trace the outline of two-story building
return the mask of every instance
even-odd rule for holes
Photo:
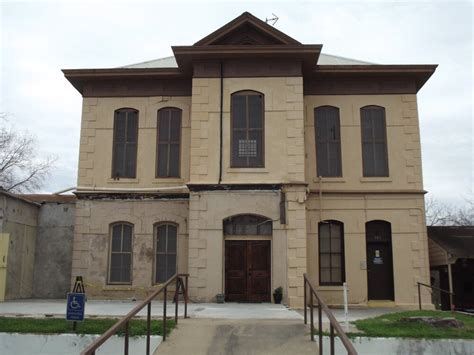
[[[65,76],[83,97],[83,104],[72,276],[82,275],[91,296],[104,298],[139,297],[177,272],[189,272],[190,299],[197,301],[214,301],[216,294],[225,294],[227,301],[255,302],[270,301],[273,289],[282,286],[285,301],[293,308],[303,305],[303,274],[307,273],[328,303],[342,304],[342,286],[348,283],[350,304],[366,305],[382,300],[394,305],[410,306],[418,303],[416,281],[429,282],[429,272],[421,162],[420,137],[416,94],[436,69],[436,65],[379,65],[321,53],[322,45],[303,44],[247,13],[243,14],[191,46],[172,46],[174,56],[112,69],[82,69],[64,70]],[[431,304],[429,293],[423,293],[423,304]]]

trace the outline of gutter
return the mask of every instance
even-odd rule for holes
[[[165,187],[147,188],[118,188],[100,187],[78,186],[75,192],[81,193],[90,192],[121,192],[125,193],[132,192],[155,192],[175,190],[186,189],[187,191],[188,187],[185,185],[180,186]]]

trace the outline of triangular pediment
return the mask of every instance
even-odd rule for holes
[[[212,33],[194,44],[194,46],[227,45],[289,45],[302,44],[282,32],[271,26],[247,12],[246,12],[241,15]]]

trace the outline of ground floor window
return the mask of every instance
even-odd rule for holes
[[[177,226],[169,223],[163,223],[156,225],[155,230],[156,251],[155,258],[155,283],[163,283],[176,274],[177,268]]]
[[[111,240],[110,251],[109,274],[109,283],[118,284],[131,284],[132,260],[132,247],[133,225],[126,223],[117,223],[111,225]]]
[[[318,229],[319,241],[319,281],[320,285],[342,285],[345,280],[344,259],[343,223],[336,221],[324,221],[319,223]]]

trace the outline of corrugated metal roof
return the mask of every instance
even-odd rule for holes
[[[134,64],[127,65],[120,68],[128,68],[132,69],[137,68],[177,68],[178,66],[173,55],[169,57],[159,58],[157,59]],[[367,62],[344,57],[329,54],[325,54],[321,53],[317,64],[320,65],[369,65],[374,63]]]
[[[427,229],[428,233],[428,237],[434,241],[456,258],[474,258],[474,226],[429,226]]]

